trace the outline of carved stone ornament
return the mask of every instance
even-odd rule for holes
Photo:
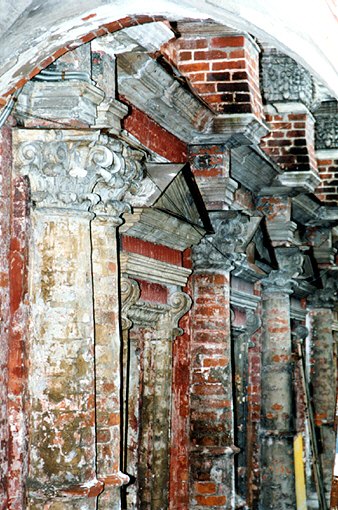
[[[310,296],[308,300],[310,305],[315,308],[333,308],[337,302],[338,298],[338,280],[332,275],[324,272],[321,279],[323,288],[317,290]]]
[[[321,150],[338,149],[338,101],[326,101],[315,114],[316,123],[315,124],[315,142],[316,150]]]
[[[135,326],[152,328],[154,330],[155,336],[164,339],[172,339],[177,336],[181,335],[183,331],[178,325],[180,318],[188,312],[191,307],[192,301],[188,294],[181,292],[175,292],[169,296],[168,304],[156,304],[147,302],[139,301],[136,302],[129,307],[127,311],[128,318]]]
[[[17,130],[15,134],[15,143],[18,149],[14,151],[16,160],[15,164],[20,173],[29,177],[31,189],[31,200],[36,208],[53,208],[86,211],[90,210],[96,213],[118,217],[131,207],[124,200],[127,193],[136,193],[144,175],[143,161],[144,157],[143,153],[132,149],[123,142],[100,135],[99,131],[47,130]]]
[[[136,304],[139,299],[140,295],[140,289],[139,285],[135,280],[123,277],[122,277],[120,282],[121,302],[121,314],[122,330],[130,329],[132,325],[132,321],[128,317],[128,311],[130,307]]]
[[[313,91],[314,87],[310,73],[301,66],[294,60],[288,56],[279,52],[274,49],[268,49],[264,51],[262,59],[262,80],[264,97],[268,103],[289,102],[300,102],[308,107],[312,104]]]
[[[215,234],[206,236],[201,241],[198,245],[193,247],[193,259],[195,270],[206,269],[217,269],[225,271],[229,271],[233,269],[237,263],[241,263],[247,246],[258,226],[261,218],[249,217],[242,213],[230,211],[210,213],[212,224]]]
[[[275,252],[280,270],[273,270],[269,273],[268,277],[263,279],[262,283],[266,291],[271,292],[279,292],[291,294],[293,291],[293,287],[299,277],[303,274],[304,256],[298,248],[293,247],[289,248],[276,248]]]

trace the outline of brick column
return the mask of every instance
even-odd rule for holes
[[[290,310],[290,295],[292,291],[290,284],[290,272],[281,270],[279,271],[272,271],[267,279],[263,280],[262,305],[263,340],[262,351],[262,404],[261,427],[261,487],[260,508],[264,510],[271,508],[279,508],[282,502],[284,509],[296,509],[293,450],[292,393],[291,355],[292,349],[291,341]]]
[[[334,319],[332,308],[334,304],[337,285],[332,277],[323,277],[325,285],[323,289],[318,290],[313,297],[309,313],[311,350],[310,359],[311,364],[310,371],[310,377],[315,423],[318,431],[319,447],[323,472],[325,493],[328,501],[330,496],[332,476],[335,456],[335,432],[334,427],[336,400],[336,373],[333,334],[332,328]]]
[[[213,22],[185,22],[177,24],[181,35],[177,40],[171,41],[162,49],[182,74],[186,77],[197,94],[204,99],[215,112],[228,114],[246,114],[251,113],[259,119],[263,119],[263,108],[259,85],[259,48],[252,38],[247,34],[242,33]]]
[[[191,483],[190,508],[221,507],[225,509],[234,508],[234,436],[234,426],[232,404],[231,337],[230,320],[230,286],[229,271],[232,267],[226,251],[227,247],[222,231],[226,222],[222,212],[216,212],[211,216],[216,236],[209,236],[193,249],[194,271],[191,282],[194,305],[191,320],[191,368],[192,372],[191,391],[191,426],[190,475]]]

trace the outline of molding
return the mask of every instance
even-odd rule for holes
[[[16,116],[26,125],[27,122],[37,124],[45,123],[54,124],[55,127],[70,125],[77,121],[90,126],[95,124],[97,113],[97,108],[102,102],[104,98],[104,92],[100,89],[87,81],[69,80],[68,81],[48,82],[29,81],[24,87],[18,98],[15,109]]]
[[[192,272],[192,270],[157,260],[152,258],[137,254],[128,252],[121,252],[120,257],[120,266],[121,272],[133,278],[137,278],[155,283],[184,287],[187,283],[187,281]]]
[[[334,159],[338,159],[338,148],[334,148],[332,149],[323,149],[317,150],[315,151],[315,155],[317,160]]]
[[[226,114],[216,115],[200,100],[177,80],[165,71],[161,65],[144,53],[138,52],[117,55],[118,81],[119,93],[124,96],[133,104],[152,118],[161,126],[182,140],[190,144],[195,143],[221,143],[229,147],[237,146],[243,144],[250,145],[259,142],[261,138],[268,133],[268,126],[253,114]]]
[[[321,183],[321,179],[318,174],[318,173],[312,170],[302,172],[290,171],[285,172],[277,177],[277,179],[282,185],[296,190],[302,192],[308,192],[313,193],[317,187]]]
[[[235,289],[230,289],[230,302],[231,306],[234,306],[246,310],[256,310],[258,303],[260,303],[261,299],[260,297],[255,295],[246,293]]]
[[[291,302],[290,307],[290,318],[299,321],[304,321],[306,318],[307,313],[307,309],[303,309],[296,305]]]

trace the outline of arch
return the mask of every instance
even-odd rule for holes
[[[175,0],[147,0],[141,4],[136,0],[113,0],[102,3],[98,0],[85,0],[73,2],[47,0],[40,5],[31,2],[17,17],[8,30],[3,32],[2,62],[0,69],[0,105],[6,104],[6,98],[36,74],[60,56],[78,46],[104,34],[137,24],[149,22],[160,19],[176,20],[183,19],[212,19],[238,29],[247,31],[274,45],[300,62],[330,89],[333,94],[338,97],[338,71],[336,61],[336,50],[338,43],[337,19],[332,12],[332,6],[325,0],[314,0],[310,3],[305,0],[277,2],[242,0],[187,0],[183,2]]]

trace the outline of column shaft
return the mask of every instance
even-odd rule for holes
[[[267,288],[263,294],[263,311],[262,315],[263,327],[262,370],[262,417],[261,421],[262,437],[261,462],[262,468],[262,485],[260,505],[261,510],[274,509],[296,509],[294,477],[292,407],[292,382],[290,312],[290,301],[288,292],[271,292]]]
[[[89,222],[92,216],[86,212],[72,211],[34,210],[32,214],[32,235],[30,248],[29,291],[31,298],[31,323],[28,347],[30,362],[28,375],[30,402],[29,438],[30,446],[27,509],[56,508],[56,500],[65,509],[96,509],[96,495],[102,488],[96,480],[94,366],[94,330],[92,304],[91,252]]]

